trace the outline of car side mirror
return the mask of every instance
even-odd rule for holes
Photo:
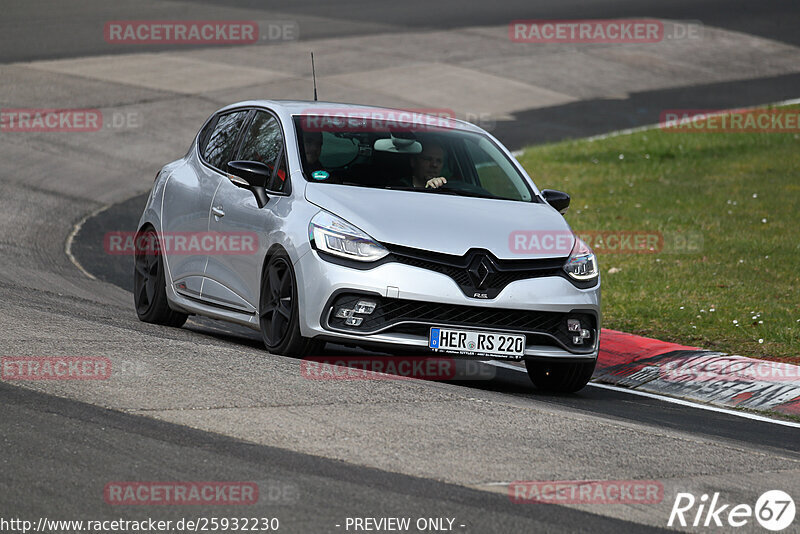
[[[259,208],[263,208],[267,203],[269,199],[267,195],[265,186],[267,182],[272,175],[273,171],[269,166],[261,162],[255,161],[232,161],[227,164],[228,173],[228,177],[232,183],[238,187],[250,190],[254,194]]]
[[[565,214],[570,204],[571,198],[567,193],[555,190],[546,189],[541,191],[545,201],[562,214]]]

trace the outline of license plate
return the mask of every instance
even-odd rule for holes
[[[487,356],[518,360],[523,357],[525,346],[525,335],[494,332],[485,332],[443,328],[430,328],[429,348],[441,352],[470,356]]]

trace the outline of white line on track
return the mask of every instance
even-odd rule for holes
[[[108,204],[97,209],[85,215],[72,229],[65,243],[65,253],[73,264],[87,277],[92,280],[98,280],[95,276],[86,270],[79,262],[72,252],[72,245],[77,234],[87,220],[110,208],[114,204]]]
[[[656,394],[638,390],[610,385],[591,382],[587,385],[590,386],[658,400],[665,402],[698,409],[720,413],[742,418],[764,422],[795,428],[800,428],[800,423],[788,421],[784,421],[746,412],[728,409],[666,396]],[[483,361],[497,367],[505,368],[528,374],[525,368],[498,361]]]
[[[585,138],[574,139],[576,141],[587,141],[591,142],[641,132],[657,129],[662,123],[656,123],[647,125],[614,131]],[[776,107],[800,104],[800,99],[791,99],[778,102],[745,107],[739,107],[734,109],[739,110],[748,110],[759,109],[765,107]],[[524,153],[525,149],[520,149],[511,152],[514,157],[518,158]],[[734,110],[732,109],[715,111],[714,115],[721,115]]]
[[[599,140],[651,130],[661,127],[661,123],[648,125],[615,131],[578,140],[585,140],[591,142]],[[718,110],[709,115],[724,115],[734,110],[741,111],[760,109],[766,107],[779,107],[800,104],[800,99],[791,99],[777,102],[759,105]]]

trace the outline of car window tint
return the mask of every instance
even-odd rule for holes
[[[238,158],[239,160],[258,161],[264,163],[274,170],[276,166],[276,162],[283,152],[283,139],[280,126],[276,118],[267,112],[257,112],[245,135]]]
[[[216,168],[225,171],[225,166],[230,160],[237,136],[248,111],[240,111],[220,116],[215,128],[208,141],[203,151],[203,158],[210,164]]]
[[[274,173],[267,187],[267,189],[271,191],[282,192],[285,190],[287,174],[286,165],[286,158],[285,154],[281,154],[278,164]]]
[[[341,167],[351,162],[358,156],[359,150],[359,144],[356,139],[345,137],[340,137],[328,132],[322,132],[322,143],[320,151],[319,162],[326,167]]]
[[[323,183],[369,187],[396,188],[425,191],[423,178],[444,177],[447,181],[442,193],[528,202],[538,202],[531,189],[529,179],[501,147],[486,135],[457,128],[430,128],[426,123],[394,130],[385,126],[365,128],[359,121],[329,121],[324,117],[300,115],[293,118],[305,180]]]

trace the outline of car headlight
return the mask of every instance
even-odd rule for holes
[[[596,257],[590,248],[576,235],[576,239],[569,257],[563,268],[566,273],[573,279],[581,281],[588,281],[598,277],[599,271]]]
[[[309,238],[318,250],[341,257],[364,262],[376,261],[388,255],[388,250],[365,233],[342,219],[325,211],[321,211],[313,217],[309,225]]]

